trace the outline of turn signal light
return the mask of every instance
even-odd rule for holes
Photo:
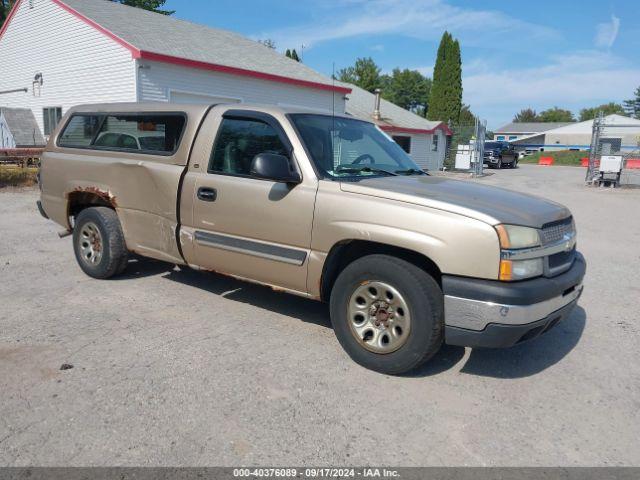
[[[508,281],[512,280],[512,270],[513,264],[511,260],[501,260],[500,262],[499,275],[499,279],[503,281]]]

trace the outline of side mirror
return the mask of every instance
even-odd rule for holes
[[[297,184],[301,182],[301,178],[299,173],[291,169],[291,163],[289,159],[283,155],[268,153],[260,153],[253,158],[250,171],[251,176],[257,178],[270,180],[284,183]]]

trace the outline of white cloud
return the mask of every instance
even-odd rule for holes
[[[465,75],[463,79],[464,101],[470,104],[473,110],[488,119],[491,126],[507,121],[522,108],[531,107],[539,111],[557,105],[577,112],[581,108],[588,107],[611,101],[619,101],[630,96],[640,77],[640,66],[631,64],[623,59],[610,54],[597,51],[585,51],[561,56],[554,56],[548,64],[538,67],[519,69],[497,69]]]
[[[611,48],[616,40],[620,26],[620,19],[612,14],[611,17],[611,21],[598,24],[596,28],[596,35],[594,39],[594,43],[596,47],[607,48]]]
[[[375,44],[377,45],[372,45],[370,48],[371,50],[379,52],[384,51],[384,45],[380,44]]]
[[[498,11],[469,9],[451,5],[442,0],[343,0],[332,4],[331,15],[318,15],[329,20],[261,33],[258,38],[273,38],[277,43],[314,45],[322,42],[365,35],[379,35],[396,34],[421,39],[438,39],[444,30],[449,30],[465,41],[465,45],[482,44],[487,45],[504,38],[506,34],[512,33],[509,44],[517,43],[522,39],[529,47],[532,40],[557,36],[555,31],[547,27],[533,24],[516,19]]]

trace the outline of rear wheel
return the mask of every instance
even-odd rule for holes
[[[94,278],[105,279],[120,273],[127,267],[128,254],[121,226],[115,210],[105,207],[92,207],[81,211],[75,222],[73,237],[74,250],[77,261],[82,270],[88,275]]]
[[[388,374],[400,374],[415,368],[433,356],[439,349],[443,339],[443,296],[438,284],[428,273],[408,262],[388,255],[370,255],[352,262],[340,273],[332,290],[330,302],[333,327],[339,342],[354,361],[369,369]]]

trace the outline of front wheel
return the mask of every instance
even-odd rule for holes
[[[76,219],[73,234],[74,251],[78,264],[85,273],[93,278],[106,279],[122,272],[126,268],[128,257],[124,236],[116,211],[106,207],[93,207],[82,210]]]
[[[339,342],[352,359],[366,368],[388,374],[400,374],[416,368],[434,355],[442,345],[444,324],[443,295],[436,281],[423,270],[408,262],[392,256],[375,254],[361,258],[351,263],[340,273],[332,290],[330,302],[331,317],[334,330]]]

